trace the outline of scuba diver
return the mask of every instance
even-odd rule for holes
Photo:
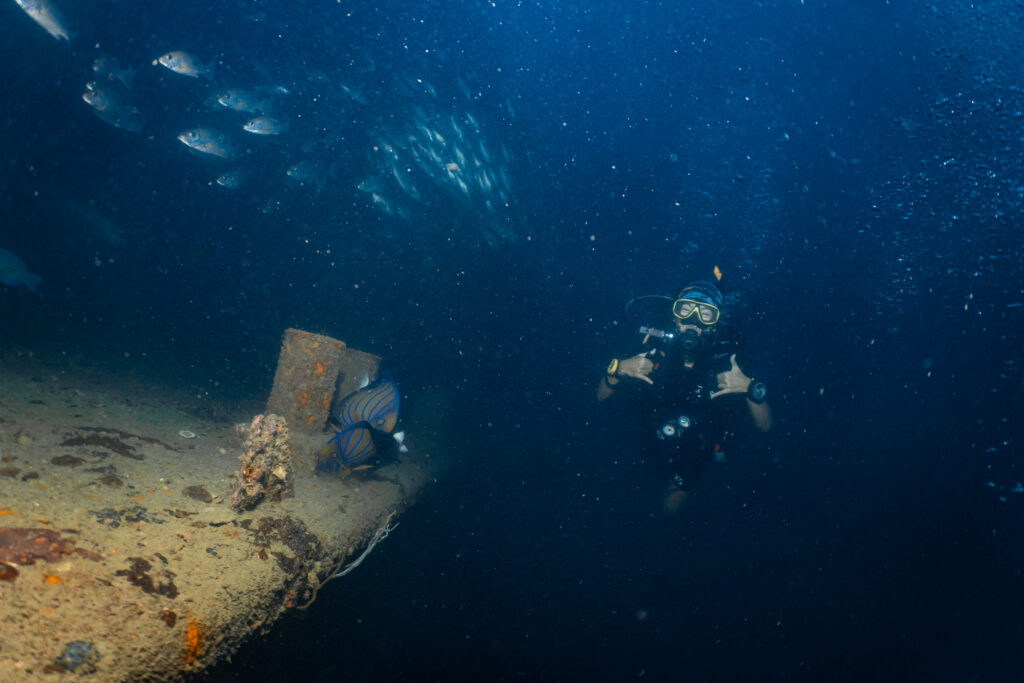
[[[630,406],[640,411],[635,421],[645,432],[643,436],[652,447],[659,466],[669,479],[663,505],[667,515],[675,512],[712,461],[724,459],[723,445],[731,427],[748,411],[759,431],[767,432],[772,426],[771,412],[766,400],[766,385],[748,374],[738,331],[723,319],[723,296],[715,285],[706,281],[694,281],[684,286],[675,298],[654,296],[640,298],[671,301],[671,323],[664,329],[642,326],[643,350],[632,357],[611,360],[597,390],[598,401],[604,401],[616,393],[630,392]],[[626,305],[628,311],[637,298]]]

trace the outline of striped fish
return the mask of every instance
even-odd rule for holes
[[[385,375],[372,384],[353,393],[342,402],[332,417],[341,427],[347,427],[364,421],[375,430],[386,433],[392,432],[396,425],[399,412],[399,392],[393,380]]]
[[[328,443],[336,442],[336,452],[332,454],[332,460],[337,461],[331,464],[338,464],[350,467],[360,464],[375,454],[375,449],[371,430],[362,423],[357,423],[337,433]]]
[[[343,400],[331,416],[330,421],[341,429],[330,440],[325,453],[330,452],[329,457],[318,464],[318,469],[330,471],[346,467],[355,467],[375,455],[374,432],[391,433],[395,428],[399,413],[399,392],[393,380],[386,374],[370,385],[354,392]]]

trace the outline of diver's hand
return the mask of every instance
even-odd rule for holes
[[[616,373],[619,376],[629,377],[635,379],[641,380],[653,385],[654,383],[648,376],[654,368],[654,364],[646,353],[641,353],[633,357],[620,361]]]
[[[718,373],[717,378],[719,391],[713,392],[710,396],[711,399],[727,394],[747,393],[751,380],[739,367],[736,361],[736,354],[732,354],[730,358],[731,368],[727,371]]]

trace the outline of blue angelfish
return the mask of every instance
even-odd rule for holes
[[[390,376],[384,375],[371,384],[352,393],[341,402],[331,416],[331,422],[341,428],[327,444],[334,444],[329,458],[318,465],[318,469],[331,470],[359,465],[375,454],[374,432],[389,434],[395,429],[399,414],[399,391]]]

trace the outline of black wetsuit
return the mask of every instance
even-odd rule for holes
[[[746,404],[744,396],[724,395],[712,400],[709,395],[718,389],[717,375],[730,369],[730,355],[738,353],[737,361],[741,368],[747,368],[738,335],[732,330],[720,330],[713,341],[707,342],[696,351],[693,367],[687,367],[682,349],[678,345],[658,346],[653,359],[657,368],[649,375],[655,385],[649,385],[641,381],[629,381],[631,402],[636,410],[635,421],[642,431],[641,440],[650,450],[660,473],[671,483],[689,490],[703,474],[718,452],[724,455],[725,443],[731,431],[743,417]]]

